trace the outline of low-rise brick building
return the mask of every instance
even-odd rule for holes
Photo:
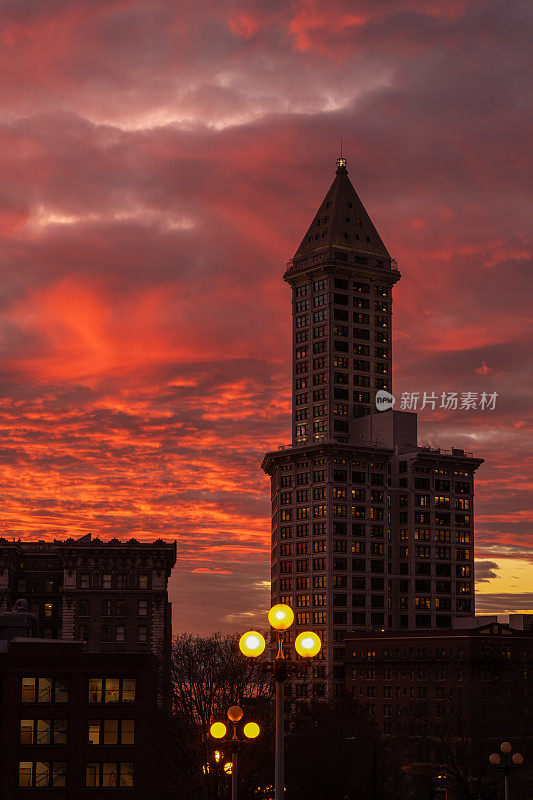
[[[96,796],[103,799],[117,797],[117,790],[131,794],[142,783],[151,732],[149,721],[157,711],[157,660],[151,653],[91,653],[86,651],[84,642],[15,637],[10,641],[0,640],[0,797],[4,800],[19,800],[35,789],[46,789],[46,796],[54,800],[69,800]]]

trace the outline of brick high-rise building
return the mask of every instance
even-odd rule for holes
[[[272,601],[291,604],[296,616],[294,635],[310,626],[324,637],[323,664],[314,668],[314,694],[322,695],[326,676],[339,692],[344,686],[344,638],[350,630],[451,627],[453,617],[474,615],[473,572],[473,475],[482,461],[459,449],[448,451],[417,446],[416,414],[390,410],[377,412],[375,401],[377,391],[392,392],[392,289],[401,276],[348,178],[346,159],[339,158],[335,178],[293,259],[288,263],[284,278],[292,288],[293,332],[293,401],[292,444],[266,454],[262,468],[271,476],[272,512]],[[297,684],[296,690],[306,694],[306,685]]]

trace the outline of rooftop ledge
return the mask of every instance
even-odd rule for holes
[[[456,457],[475,458],[474,454],[465,450],[457,448],[448,449],[436,448],[432,448],[428,446],[418,446],[417,448],[418,452],[423,453],[433,453],[439,455],[449,456]]]
[[[348,442],[346,437],[337,439],[308,437],[305,441],[287,444],[277,445],[277,451],[284,451],[291,450],[312,445],[337,445],[348,444],[354,447],[360,447],[366,449],[376,449],[391,450],[390,446],[384,442],[376,440],[364,440],[356,442]],[[422,454],[432,454],[460,458],[477,458],[473,453],[459,448],[446,449],[440,448],[432,448],[428,446],[408,446],[399,448],[398,453],[401,454],[417,453]]]
[[[286,264],[286,272],[314,266],[322,262],[334,260],[339,263],[347,263],[359,266],[370,266],[374,268],[398,272],[398,263],[395,258],[389,259],[371,254],[361,254],[348,251],[335,251],[333,257],[329,248],[323,252],[311,254],[298,259],[290,259]]]

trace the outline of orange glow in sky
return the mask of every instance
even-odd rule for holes
[[[268,602],[270,504],[268,483],[260,468],[264,451],[290,440],[290,293],[281,276],[331,182],[341,135],[352,181],[404,276],[394,291],[394,391],[496,391],[500,395],[494,412],[422,412],[418,420],[422,444],[463,447],[486,460],[477,473],[476,517],[479,611],[532,609],[530,503],[531,378],[526,354],[530,340],[531,223],[526,207],[529,142],[521,92],[530,49],[522,4],[449,2],[435,5],[416,0],[388,3],[310,0],[135,3],[131,0],[42,0],[38,3],[11,3],[2,12],[0,59],[0,275],[0,535],[26,539],[80,536],[90,531],[103,538],[178,538],[178,562],[170,586],[176,630],[232,630],[260,623]]]

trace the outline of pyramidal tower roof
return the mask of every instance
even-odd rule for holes
[[[389,254],[352,184],[348,176],[347,160],[341,156],[337,161],[336,176],[296,253],[293,259],[298,259],[330,248],[391,259]]]

